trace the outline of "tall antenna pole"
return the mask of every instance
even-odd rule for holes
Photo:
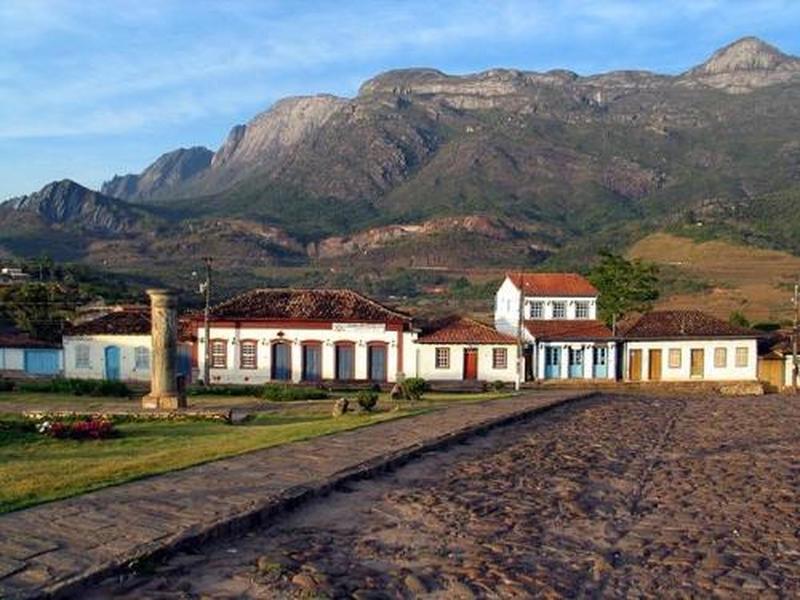
[[[523,336],[524,300],[524,273],[520,272],[519,277],[519,294],[518,311],[517,334],[517,375],[515,383],[515,390],[519,391],[524,378]]]
[[[798,393],[798,323],[800,320],[800,303],[798,302],[799,290],[797,282],[794,286],[794,293],[793,297],[794,311],[792,338],[792,383],[794,395]]]
[[[210,309],[211,287],[212,257],[208,256],[203,258],[206,270],[206,277],[205,282],[201,286],[205,296],[204,319],[204,328],[205,350],[203,376],[203,382],[208,387],[211,383],[210,375],[211,359],[210,324]]]

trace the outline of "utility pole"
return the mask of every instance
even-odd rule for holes
[[[204,332],[205,348],[203,377],[204,384],[208,387],[211,383],[210,375],[211,357],[210,326],[210,309],[211,287],[212,257],[208,256],[203,258],[206,270],[206,276],[205,280],[200,287],[200,291],[205,295],[204,320]]]
[[[794,286],[794,293],[793,297],[794,311],[792,338],[792,383],[794,395],[798,393],[798,323],[800,320],[800,316],[799,289],[800,286],[796,283]]]
[[[517,334],[517,377],[515,383],[515,390],[519,392],[521,384],[524,379],[523,331],[524,293],[524,273],[520,272],[519,277],[519,292],[518,311]]]

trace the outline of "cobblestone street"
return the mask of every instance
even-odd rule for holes
[[[577,402],[445,451],[435,452],[383,477],[359,483],[303,506],[269,529],[252,532],[232,542],[198,548],[196,554],[183,553],[143,575],[104,583],[90,597],[165,598],[240,597],[256,598],[335,597],[376,598],[671,597],[786,598],[800,595],[800,401],[778,396],[741,399],[719,398],[646,398],[609,396]]]

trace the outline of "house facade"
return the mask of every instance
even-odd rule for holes
[[[623,371],[625,380],[634,382],[643,381],[754,381],[758,379],[758,353],[757,344],[760,334],[752,330],[736,326],[696,310],[678,310],[674,311],[655,311],[644,315],[624,330]]]
[[[495,328],[504,334],[521,337],[524,345],[524,380],[583,379],[615,379],[617,371],[617,343],[609,329],[597,319],[597,301],[599,293],[587,279],[575,273],[509,273],[496,293],[495,304]]]
[[[499,381],[505,383],[515,383],[517,376],[517,342],[514,337],[499,332],[490,326],[472,319],[461,317],[450,317],[425,326],[416,341],[416,375],[430,381]]]
[[[259,384],[274,381],[301,383],[336,382],[361,382],[390,383],[405,375],[413,376],[415,367],[414,340],[416,336],[409,316],[394,310],[350,290],[322,289],[257,289],[237,296],[212,308],[210,322],[210,383]],[[198,339],[197,363],[200,374],[204,372],[206,345],[202,318],[192,324]]]
[[[71,327],[63,337],[64,355],[64,375],[68,378],[118,380],[132,382],[150,382],[151,324],[149,309],[142,308],[113,312]],[[191,379],[191,365],[192,345],[189,339],[183,336],[178,348],[178,372],[187,381]]]
[[[52,377],[60,375],[63,371],[63,351],[60,343],[53,343],[35,339],[24,333],[17,331],[7,331],[0,334],[0,373],[7,377]]]

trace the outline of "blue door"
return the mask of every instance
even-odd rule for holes
[[[290,345],[286,343],[275,343],[272,347],[272,380],[278,380],[287,381],[291,380],[291,364]]]
[[[555,379],[560,377],[561,353],[561,349],[556,347],[545,347],[545,379]]]
[[[121,375],[120,364],[120,351],[119,347],[113,346],[109,346],[105,348],[105,378],[108,380],[119,380]]]
[[[377,344],[368,346],[368,364],[369,380],[376,382],[381,382],[387,380],[387,367],[386,346]]]
[[[593,378],[607,378],[608,372],[608,348],[604,347],[595,347],[593,350],[594,354],[593,369]]]
[[[59,351],[54,349],[32,349],[24,351],[24,368],[26,373],[34,375],[55,375],[59,373]]]
[[[569,378],[583,378],[583,350],[579,349],[569,348]]]

